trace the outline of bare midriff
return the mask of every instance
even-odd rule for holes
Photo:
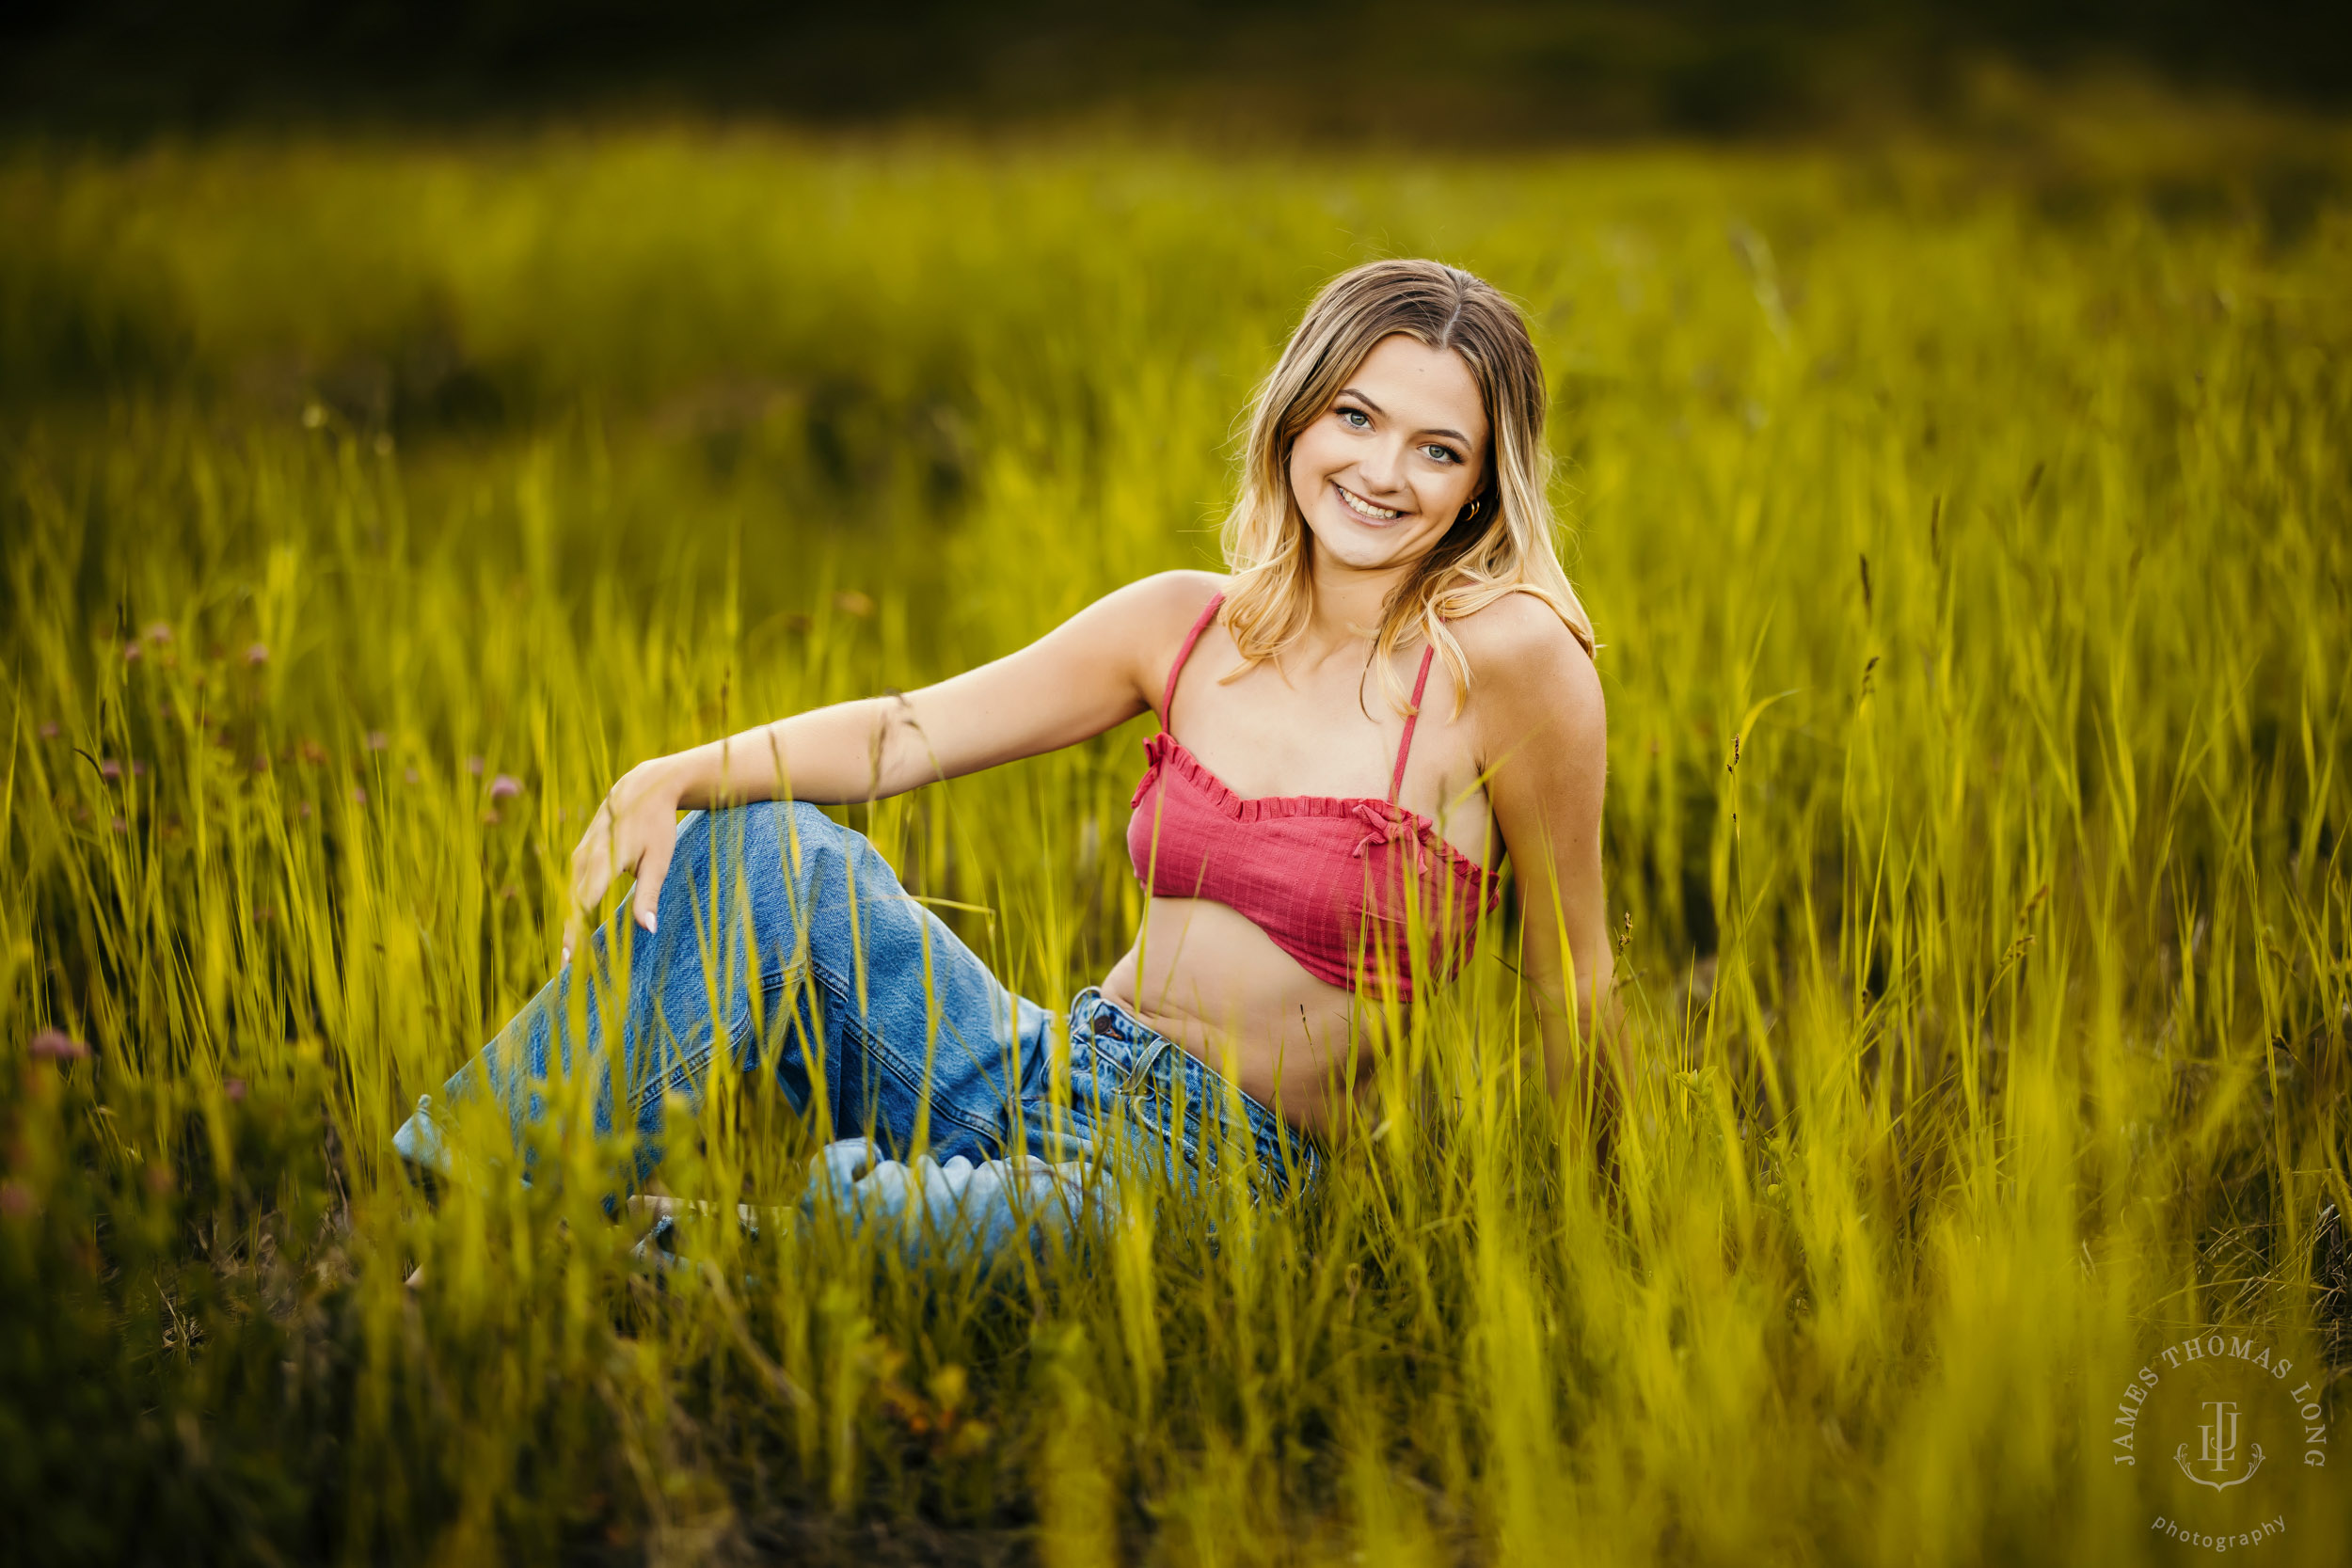
[[[1149,899],[1138,941],[1101,982],[1104,994],[1297,1128],[1321,1135],[1330,1131],[1342,1107],[1351,1048],[1359,1053],[1353,1065],[1359,1098],[1368,1089],[1370,1019],[1359,1020],[1357,993],[1313,977],[1253,922],[1224,904],[1200,899]]]

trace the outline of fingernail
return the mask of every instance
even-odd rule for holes
[[[640,916],[640,923],[648,934],[657,934],[657,914],[648,912]]]

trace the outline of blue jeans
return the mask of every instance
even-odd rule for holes
[[[515,1149],[524,1150],[526,1127],[548,1115],[552,1073],[589,1072],[579,1091],[600,1136],[630,1125],[640,1182],[654,1169],[669,1094],[698,1098],[719,1038],[740,1071],[771,1070],[789,1101],[834,1139],[816,1159],[810,1199],[840,1202],[857,1218],[921,1219],[926,1236],[990,1249],[1039,1220],[1066,1227],[1104,1208],[1103,1174],[1155,1172],[1185,1190],[1236,1155],[1255,1195],[1278,1196],[1301,1188],[1321,1164],[1313,1145],[1194,1057],[1089,987],[1073,1000],[1063,1032],[1048,1010],[1009,991],[936,916],[907,894],[869,841],[806,804],[762,802],[685,816],[660,894],[655,936],[633,930],[626,974],[616,972],[614,940],[626,912],[591,936],[582,1037],[573,1040],[567,1008],[580,952],[443,1089],[451,1102],[489,1093],[504,1109]],[[404,1158],[445,1174],[452,1168],[447,1129],[428,1094],[392,1140]]]

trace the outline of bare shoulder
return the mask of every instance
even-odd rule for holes
[[[1087,641],[1099,651],[1115,645],[1146,659],[1161,657],[1165,647],[1181,639],[1214,596],[1224,589],[1226,579],[1217,574],[1194,570],[1163,572],[1131,581],[1096,599],[1072,618],[1070,625],[1084,628]]]
[[[1039,646],[1052,648],[1058,659],[1075,660],[1092,673],[1114,672],[1145,704],[1156,703],[1182,640],[1228,580],[1216,573],[1193,570],[1163,572],[1124,584],[1089,604]]]
[[[1179,636],[1198,619],[1212,598],[1225,591],[1230,579],[1224,575],[1202,570],[1170,570],[1135,580],[1108,595],[1104,602],[1117,602],[1125,614],[1143,618],[1154,625],[1169,621],[1177,622]]]
[[[1493,718],[1521,727],[1560,725],[1568,736],[1597,736],[1606,721],[1601,683],[1591,655],[1555,610],[1534,594],[1512,592],[1451,625],[1470,665],[1473,705]]]

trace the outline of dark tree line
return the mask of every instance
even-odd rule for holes
[[[914,117],[999,123],[1121,105],[1249,129],[1274,124],[1311,134],[1383,130],[1479,140],[1671,131],[1730,134],[1833,122],[1859,103],[1933,113],[1968,62],[1994,55],[2049,71],[2122,63],[2183,80],[2326,107],[2352,98],[2352,6],[2330,0],[1792,0],[1766,8],[1723,0],[1364,0],[1343,7],[1306,0],[1161,0],[1151,6],[1107,7],[1078,0],[901,0],[824,6],[749,0],[31,0],[0,15],[0,119],[20,128],[103,134],[286,121],[467,122],[617,109],[756,114],[828,126]]]

